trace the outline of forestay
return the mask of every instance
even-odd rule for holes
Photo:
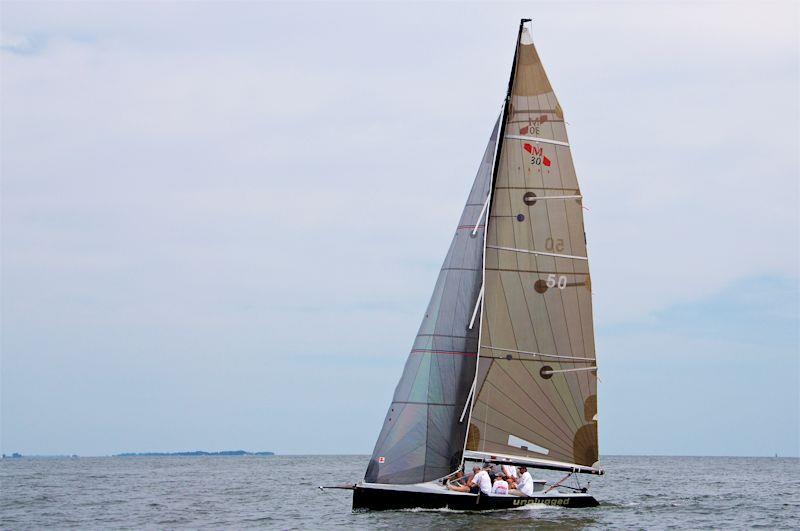
[[[596,367],[592,314],[591,286],[583,221],[582,198],[575,173],[562,112],[526,28],[520,34],[502,135],[487,229],[484,300],[476,398],[471,415],[467,449],[480,454],[500,454],[592,466],[598,459]]]

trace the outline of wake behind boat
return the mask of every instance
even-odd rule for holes
[[[598,466],[597,389],[591,291],[581,194],[575,174],[562,111],[543,68],[524,19],[520,24],[504,108],[494,127],[469,196],[362,482],[352,486],[354,509],[446,508],[465,510],[492,510],[536,503],[566,507],[592,507],[599,503],[577,482],[578,474],[603,474]],[[524,491],[516,495],[488,493],[479,472],[465,484],[454,480],[475,463],[481,469],[501,465],[565,471],[568,476],[554,485],[520,479]]]

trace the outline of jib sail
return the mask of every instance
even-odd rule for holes
[[[499,122],[495,125],[428,306],[388,411],[365,476],[367,482],[409,484],[440,478],[454,471],[460,466],[468,423],[464,413],[475,376],[480,316],[475,305],[481,290],[486,210]]]

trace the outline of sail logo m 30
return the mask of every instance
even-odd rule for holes
[[[538,165],[543,165],[549,167],[551,163],[550,159],[543,154],[543,148],[539,147],[535,147],[528,143],[523,146],[526,152],[531,153],[531,164]]]

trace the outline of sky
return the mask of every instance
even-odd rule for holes
[[[799,220],[798,4],[794,3],[333,3],[0,3],[0,165],[2,212],[0,447],[3,453],[105,455],[127,451],[270,450],[283,454],[370,453],[423,313],[505,92],[519,18],[533,18],[533,38],[566,116],[575,165],[585,200],[599,364],[600,454],[733,455],[800,454]]]

